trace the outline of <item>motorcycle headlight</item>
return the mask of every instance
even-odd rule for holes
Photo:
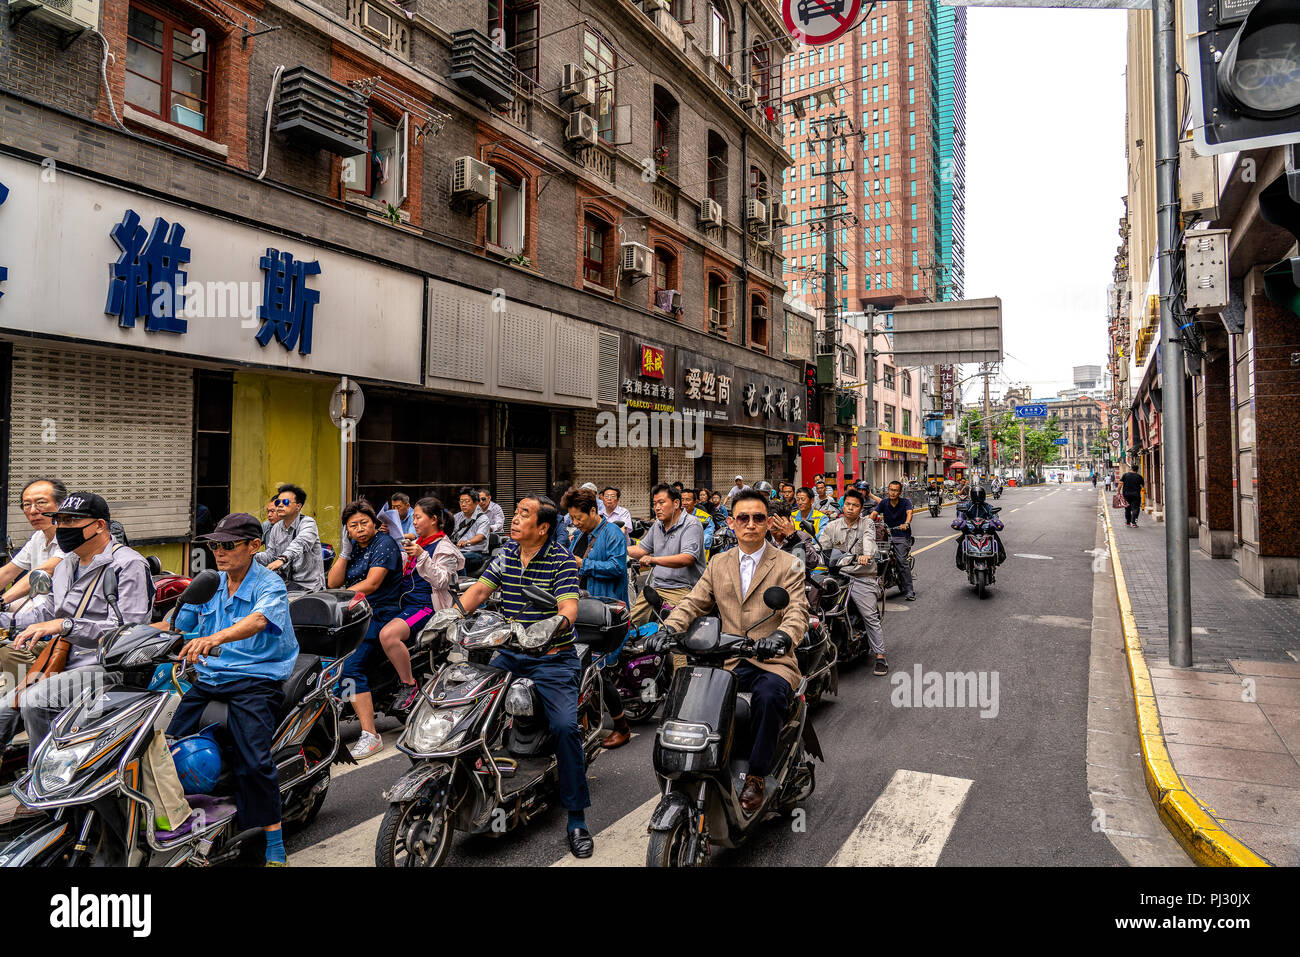
[[[659,732],[662,744],[666,747],[676,750],[701,751],[716,737],[705,724],[668,720],[662,726]]]
[[[425,706],[409,720],[404,736],[408,747],[418,752],[429,752],[458,747],[465,732],[452,736],[453,729],[468,715],[475,705],[471,703],[460,707],[442,709]]]
[[[534,652],[543,649],[552,641],[558,630],[562,618],[552,617],[528,626],[517,638],[517,645],[526,652]]]
[[[64,748],[55,747],[52,741],[42,752],[38,760],[36,777],[41,790],[48,793],[56,792],[70,785],[77,768],[90,756],[97,741],[93,739]]]

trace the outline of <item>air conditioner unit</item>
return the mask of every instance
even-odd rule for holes
[[[757,101],[754,87],[750,84],[739,84],[737,87],[737,100],[740,106],[750,108],[756,106]]]
[[[572,112],[569,116],[569,120],[565,135],[565,140],[569,145],[588,146],[594,146],[598,139],[598,129],[595,119],[586,113],[582,112]]]
[[[14,17],[29,11],[32,18],[53,26],[63,32],[79,35],[84,31],[98,29],[100,6],[99,0],[9,0],[8,6],[11,22]]]
[[[651,18],[655,25],[664,35],[666,39],[676,47],[684,52],[686,48],[686,39],[685,32],[680,24],[666,7],[661,7],[651,12]]]
[[[571,98],[573,108],[590,106],[596,101],[596,84],[595,77],[589,74],[586,68],[574,63],[564,65],[563,83],[561,89],[561,98]]]
[[[781,202],[772,202],[770,209],[770,221],[775,225],[787,225],[789,222],[789,206]]]
[[[391,16],[367,2],[362,2],[360,12],[360,22],[362,29],[387,42],[391,40],[393,31],[393,20]]]
[[[767,202],[760,200],[750,199],[746,201],[746,221],[752,225],[762,225],[767,223],[768,209]]]
[[[768,306],[760,304],[753,308],[753,318],[757,320],[768,320]]]
[[[476,205],[491,200],[493,196],[492,170],[490,166],[470,156],[461,156],[454,161],[452,172],[450,191],[453,201],[466,202]]]
[[[709,198],[700,201],[699,210],[699,224],[707,228],[714,228],[723,226],[722,209],[718,202]]]
[[[621,243],[621,270],[624,275],[635,277],[649,277],[653,272],[653,250],[645,245],[634,242]]]
[[[671,0],[645,0],[644,9],[648,14],[652,14],[656,11],[661,10],[671,10]]]

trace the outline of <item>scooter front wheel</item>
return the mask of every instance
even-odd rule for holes
[[[426,798],[402,803],[390,804],[382,819],[375,845],[375,859],[377,867],[438,867],[444,862],[451,845],[453,834],[447,807]]]
[[[647,867],[688,867],[707,862],[707,856],[704,861],[697,860],[689,853],[691,832],[689,815],[683,815],[672,828],[666,831],[652,831],[647,849]],[[706,835],[701,834],[701,840],[707,840]]]

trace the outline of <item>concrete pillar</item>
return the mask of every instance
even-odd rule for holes
[[[1233,513],[1231,405],[1229,387],[1230,360],[1227,348],[1227,331],[1219,327],[1207,330],[1206,357],[1201,363],[1202,375],[1195,379],[1195,408],[1197,496],[1197,526],[1193,534],[1202,552],[1214,558],[1231,558],[1234,544]]]
[[[1264,294],[1261,270],[1257,269],[1246,278],[1247,326],[1244,341],[1240,363],[1247,365],[1248,376],[1238,369],[1238,425],[1241,449],[1239,479],[1241,490],[1242,528],[1241,575],[1249,584],[1268,595],[1300,595],[1300,509],[1295,508],[1294,471],[1300,451],[1300,405],[1291,397],[1300,392],[1300,368],[1290,365],[1300,318],[1269,300]],[[1251,390],[1250,405],[1242,405],[1242,391]],[[1246,496],[1248,482],[1254,495]]]

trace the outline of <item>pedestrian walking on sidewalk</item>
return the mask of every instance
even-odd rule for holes
[[[1141,508],[1141,491],[1144,486],[1144,478],[1131,466],[1129,470],[1120,478],[1121,490],[1126,503],[1125,511],[1126,525],[1130,527],[1137,527],[1137,517]]]

